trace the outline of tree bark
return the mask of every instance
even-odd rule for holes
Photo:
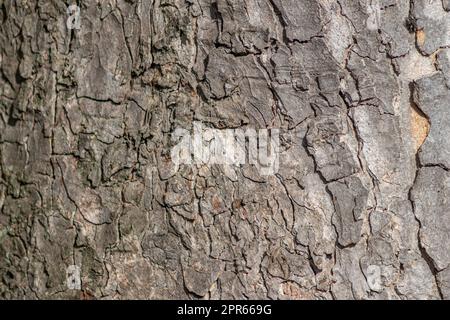
[[[337,0],[148,0],[24,1],[0,0],[0,146],[1,166],[0,189],[0,298],[152,299],[450,299],[450,156],[450,48],[449,0]],[[279,132],[278,167],[267,174],[249,161],[243,164],[174,163],[177,130],[193,133],[196,122],[214,134],[238,129]]]

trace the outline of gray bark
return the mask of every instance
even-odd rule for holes
[[[66,8],[74,2],[53,0],[0,0],[0,297],[42,299],[70,298],[145,299],[450,299],[450,108],[450,0],[428,0],[87,0],[79,1],[80,21]],[[280,129],[279,171],[265,176],[251,164],[236,166],[188,164],[176,165],[171,159],[176,129],[192,130],[196,121],[212,129]],[[71,287],[68,278],[76,277],[78,267],[81,287]]]

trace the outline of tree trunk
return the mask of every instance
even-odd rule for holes
[[[26,1],[0,0],[0,146],[1,166],[0,189],[0,298],[63,298],[164,299],[185,298],[232,299],[450,299],[450,141],[450,89],[450,0],[356,0],[140,0]],[[227,156],[236,152],[242,159],[201,158],[212,147],[206,142],[223,134],[245,135],[238,150],[226,145]],[[270,146],[269,163],[264,158],[264,148]],[[264,134],[271,136],[266,147]]]

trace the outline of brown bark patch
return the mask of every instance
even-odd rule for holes
[[[425,42],[426,36],[425,32],[422,30],[418,30],[416,33],[417,44],[420,46],[423,46]]]
[[[411,118],[411,128],[412,134],[414,141],[414,145],[416,152],[418,151],[425,141],[429,133],[430,129],[430,123],[425,114],[413,103],[412,105]]]
[[[314,299],[314,295],[301,289],[296,283],[292,282],[286,282],[282,284],[282,292],[284,297],[291,300],[312,300]]]

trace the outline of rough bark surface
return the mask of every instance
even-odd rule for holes
[[[86,0],[76,3],[80,8],[80,29],[70,29],[67,25],[69,0],[0,0],[0,298],[198,299],[450,299],[450,1],[446,0]],[[265,177],[251,165],[227,166],[174,165],[169,159],[176,128],[192,130],[195,120],[220,131],[231,128],[280,129],[281,148],[279,172]],[[81,290],[67,288],[68,266],[80,267]]]

